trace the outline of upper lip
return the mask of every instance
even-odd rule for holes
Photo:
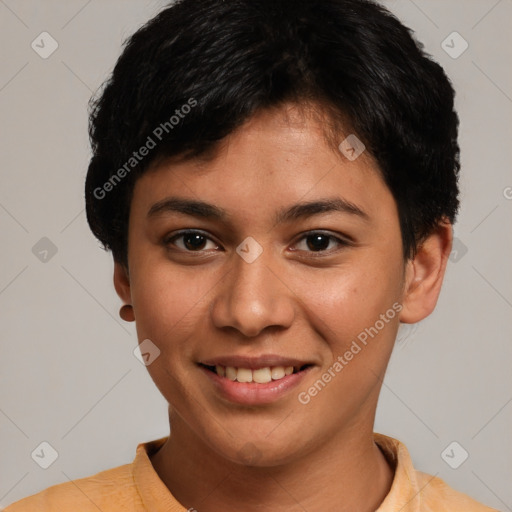
[[[275,355],[262,355],[257,357],[241,356],[222,356],[199,361],[200,364],[207,366],[218,366],[241,368],[255,369],[267,367],[274,367],[278,366],[287,367],[300,367],[313,364],[312,362],[298,359]]]

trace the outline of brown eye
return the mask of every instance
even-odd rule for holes
[[[307,243],[308,248],[314,251],[322,251],[327,250],[330,242],[331,237],[321,234],[316,234],[314,235],[310,235],[306,237]]]
[[[310,233],[303,236],[297,245],[299,250],[307,252],[329,253],[335,251],[337,246],[338,248],[350,245],[349,242],[334,236],[333,235],[320,232],[313,232],[315,233]]]
[[[201,232],[197,231],[185,231],[172,236],[165,239],[165,245],[174,245],[180,249],[189,252],[199,252],[206,249],[217,248],[218,246],[207,236]],[[205,247],[209,241],[212,243],[213,247]]]

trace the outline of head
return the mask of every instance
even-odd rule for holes
[[[149,339],[161,353],[147,368],[171,408],[171,422],[211,450],[235,462],[244,463],[244,446],[256,446],[260,465],[284,463],[330,439],[358,430],[371,432],[379,390],[400,321],[414,323],[426,317],[435,307],[451,246],[451,228],[457,212],[459,156],[453,88],[440,66],[429,58],[407,28],[381,6],[362,0],[298,0],[292,4],[284,0],[252,1],[182,0],[161,12],[130,38],[101,94],[92,104],[90,130],[93,151],[86,182],[87,219],[94,234],[114,256],[114,286],[123,301],[132,305],[139,341]],[[287,381],[291,391],[232,393],[219,385],[211,366],[250,368],[280,367],[289,363],[296,371]]]

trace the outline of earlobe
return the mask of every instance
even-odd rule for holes
[[[122,319],[126,321],[134,321],[135,319],[132,304],[130,283],[128,271],[120,262],[114,262],[114,286],[118,295],[124,303],[120,310],[119,314]]]
[[[432,313],[438,300],[449,256],[451,251],[453,234],[451,222],[441,221],[437,227],[420,245],[414,258],[407,262],[402,304],[403,308],[400,315],[400,321],[404,323],[415,323],[422,320]]]
[[[127,322],[131,322],[135,321],[135,318],[133,308],[131,305],[125,304],[120,308],[119,315],[123,320]]]

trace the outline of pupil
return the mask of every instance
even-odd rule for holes
[[[328,247],[329,243],[329,238],[325,235],[320,234],[316,235],[311,235],[307,237],[308,242],[308,246],[310,249],[317,250],[324,250]],[[313,243],[310,243],[310,240],[313,240]],[[323,238],[323,243],[322,241]]]
[[[203,235],[199,234],[191,233],[193,234],[188,234],[184,235],[184,242],[185,246],[189,249],[201,249],[205,242],[204,238],[205,238]]]

